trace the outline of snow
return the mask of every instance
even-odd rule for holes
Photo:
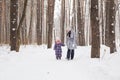
[[[110,24],[113,26],[114,26],[114,23]]]
[[[115,33],[115,31],[112,31],[112,33]]]
[[[103,45],[102,47],[101,45],[101,58],[99,59],[91,59],[90,57],[90,53],[91,47],[89,46],[81,47],[80,45],[75,51],[75,56],[73,60],[69,60],[69,61],[65,59],[67,50],[66,46],[61,48],[64,50],[63,51],[62,59],[60,60],[56,60],[55,57],[53,48],[51,49],[47,49],[45,45],[39,46],[34,45],[30,45],[26,46],[21,46],[20,50],[21,51],[17,53],[13,51],[9,51],[10,47],[8,46],[1,46],[0,49],[0,80],[120,80],[120,57],[119,50],[120,52],[119,48],[117,53],[111,54],[109,52],[109,48]]]
[[[17,29],[13,28],[11,29],[14,31]]]

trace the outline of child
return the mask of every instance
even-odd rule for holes
[[[64,44],[60,42],[62,41],[60,39],[56,39],[54,47],[56,57],[57,61],[59,59],[61,59],[62,55],[62,50],[61,46],[64,46]]]

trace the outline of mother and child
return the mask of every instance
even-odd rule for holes
[[[76,44],[76,36],[73,28],[69,29],[67,29],[66,43],[67,48],[67,52],[66,59],[69,60],[73,60],[74,56],[74,51],[75,53],[74,49],[75,49],[77,45]],[[55,42],[54,48],[55,52],[55,55],[57,60],[61,60],[62,54],[62,48],[60,47],[65,46],[58,37]]]

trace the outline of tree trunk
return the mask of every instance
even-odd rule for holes
[[[101,13],[100,11],[101,15],[101,19],[102,31],[102,44],[105,44],[105,27],[104,23],[105,21],[104,14],[105,16],[104,11],[104,0],[101,0]]]
[[[18,14],[17,16],[18,12],[18,0],[11,0],[10,4],[11,2],[10,9],[10,41],[11,51],[16,50],[16,38],[17,24],[17,20]]]
[[[40,45],[42,44],[42,28],[43,30],[42,26],[43,28],[43,24],[44,20],[43,22],[44,18],[43,20],[44,16],[43,13],[44,15],[44,0],[37,0],[37,44]]]
[[[44,37],[43,39],[44,31],[44,0],[41,0],[41,32],[40,30],[41,34],[40,37],[41,35],[41,45],[43,43]]]
[[[105,45],[108,46],[109,46],[109,30],[110,18],[108,14],[109,14],[109,10],[110,6],[109,0],[107,0],[106,5],[106,9],[105,7],[106,11],[106,21],[105,34]]]
[[[46,5],[47,9],[46,7],[46,39],[45,43],[48,44],[48,5]],[[48,3],[48,0],[45,2]]]
[[[109,26],[110,28],[109,32],[110,36],[109,35],[110,45],[109,43],[110,49],[110,53],[114,53],[116,51],[116,47],[115,36],[115,4],[114,0],[109,0],[111,1],[110,4],[110,16],[109,14],[110,18],[110,22]]]
[[[115,4],[114,0],[107,0],[106,3],[106,34],[105,32],[106,37],[105,35],[106,41],[105,40],[106,44],[106,45],[110,47],[110,53],[114,53],[116,50],[115,37]]]
[[[2,42],[2,34],[3,36],[2,31],[2,0],[0,0],[0,45]]]
[[[16,52],[19,52],[20,44],[20,29],[25,18],[26,11],[27,3],[28,0],[25,0],[24,5],[22,16],[19,23],[17,28],[16,41]]]
[[[48,0],[48,13],[47,11],[48,17],[48,46],[46,47],[51,48],[52,46],[52,37],[53,33],[52,35],[53,31],[53,27],[54,19],[53,21],[54,17],[54,6],[55,0]]]
[[[29,44],[32,44],[32,40],[33,38],[32,34],[33,34],[32,30],[33,22],[33,0],[31,0],[31,11],[30,16],[31,14],[30,19],[29,32],[28,38],[29,40]]]
[[[4,20],[6,20],[5,24],[7,33],[6,34],[6,38],[7,44],[10,44],[10,0],[5,0],[6,4],[6,8],[5,11],[6,15],[6,19]]]
[[[41,43],[41,38],[40,34],[41,36],[40,27],[41,17],[42,17],[40,13],[41,12],[40,9],[41,11],[40,7],[41,9],[40,3],[41,5],[40,0],[37,0],[37,22],[36,26],[37,38],[37,44],[40,45]]]
[[[92,45],[91,54],[91,58],[100,58],[100,39],[99,26],[98,12],[98,0],[91,0],[91,19],[90,17],[91,21],[92,33]],[[94,15],[93,16],[93,14],[94,14]]]
[[[3,37],[2,42],[4,45],[6,42],[6,35],[7,33],[5,23],[5,15],[6,17],[5,13],[6,5],[5,4],[5,0],[2,0],[2,23],[1,23],[3,28],[2,32],[3,30],[3,34],[2,37],[3,35],[2,39]]]
[[[60,25],[61,33],[61,40],[64,44],[64,35],[65,31],[64,33],[65,26],[64,21],[65,23],[65,0],[62,0],[61,7],[61,21]]]
[[[76,24],[76,11],[75,7],[76,3],[75,5],[75,0],[73,0],[73,4],[72,15],[72,25],[71,25],[74,30],[75,30]]]
[[[81,13],[80,0],[77,0],[77,24],[78,28],[77,26],[78,30],[77,28],[78,32],[78,44],[81,46],[85,46],[85,39],[84,30],[83,21],[81,17]]]

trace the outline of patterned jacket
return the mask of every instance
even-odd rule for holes
[[[60,47],[65,46],[63,43],[55,43],[54,48],[56,56],[57,54],[61,54],[62,52],[62,48]]]

